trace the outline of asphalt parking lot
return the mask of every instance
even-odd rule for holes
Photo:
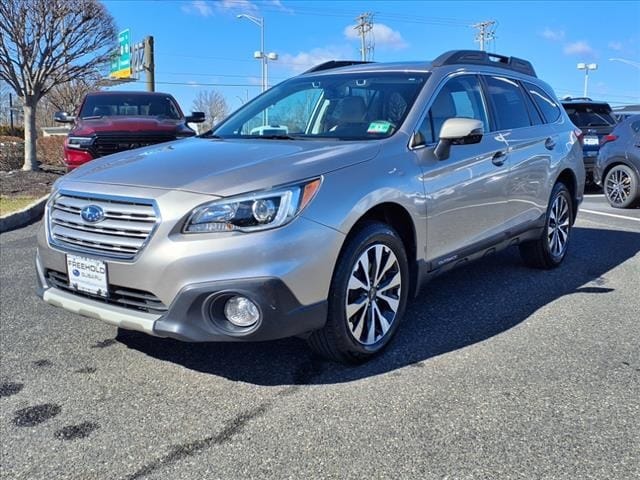
[[[409,307],[407,318],[386,354],[361,367],[345,367],[313,358],[302,341],[294,339],[258,344],[185,344],[131,333],[48,306],[35,296],[33,263],[36,225],[1,235],[1,346],[0,381],[1,477],[15,479],[360,478],[481,479],[625,479],[640,478],[640,210],[611,210],[601,196],[589,195],[582,206],[567,259],[561,268],[545,273],[524,268],[515,248],[449,273],[432,282]]]

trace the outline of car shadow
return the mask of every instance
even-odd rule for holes
[[[613,290],[607,286],[606,273],[640,252],[640,234],[623,231],[575,228],[569,253],[561,267],[550,271],[527,269],[520,260],[517,249],[513,248],[444,274],[428,284],[416,299],[410,301],[403,323],[386,351],[362,366],[347,366],[325,361],[312,354],[302,339],[293,339],[256,343],[217,343],[195,344],[157,338],[134,332],[119,330],[117,340],[126,346],[161,360],[174,363],[193,370],[258,385],[330,384],[352,381],[393,371],[408,366],[421,366],[421,362],[483,341],[501,333],[528,319],[532,313],[558,298],[576,293],[605,295]]]

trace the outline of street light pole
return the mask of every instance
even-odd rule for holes
[[[584,91],[583,97],[587,97],[588,89],[588,81],[589,71],[592,70],[597,70],[598,66],[597,64],[593,63],[589,64],[583,63],[578,63],[577,65],[577,69],[580,70],[585,70]]]
[[[267,87],[267,68],[266,64],[267,60],[267,56],[265,52],[265,22],[263,17],[255,17],[251,15],[245,14],[238,14],[236,18],[240,19],[244,18],[250,21],[260,27],[261,31],[261,41],[260,52],[254,52],[254,58],[261,60],[261,88],[262,92],[266,91]]]

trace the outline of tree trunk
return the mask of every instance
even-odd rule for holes
[[[39,169],[36,152],[37,129],[36,128],[36,109],[37,101],[34,101],[34,97],[25,96],[23,109],[24,117],[24,138],[25,142],[24,155],[24,162],[22,170],[29,171],[38,171]]]

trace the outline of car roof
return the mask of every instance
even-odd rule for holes
[[[116,91],[118,90],[104,91],[101,90],[99,91],[88,92],[87,96],[99,96],[122,95],[127,95],[150,96],[172,96],[171,94],[162,92],[157,92],[135,91]]]
[[[315,67],[310,71],[306,72],[302,75],[338,74],[372,72],[413,72],[426,73],[432,70],[431,66],[431,62],[419,61],[406,61],[404,62],[389,62],[381,63],[375,62],[359,63],[351,65],[340,66],[335,68],[323,68],[315,69],[322,66]]]
[[[599,101],[593,100],[589,98],[579,97],[581,98],[568,98],[560,100],[562,104],[573,105],[589,105],[593,104],[609,106],[608,102],[604,101]]]

